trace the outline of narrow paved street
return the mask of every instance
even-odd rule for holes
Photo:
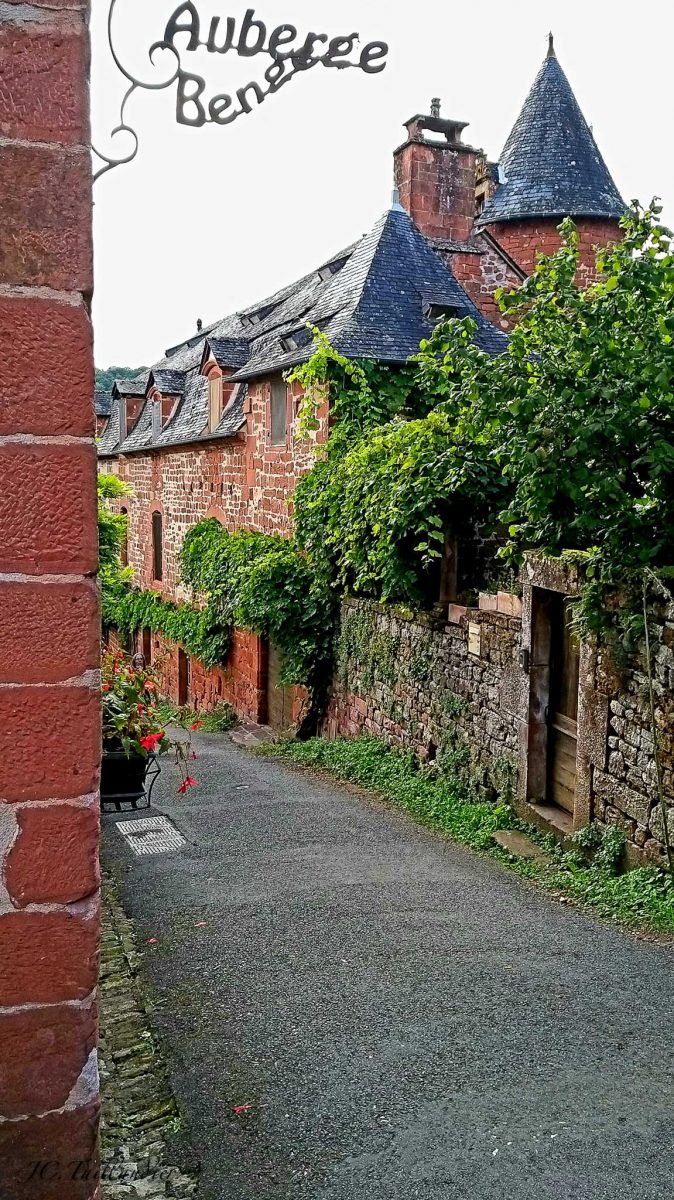
[[[105,817],[105,862],[121,874],[125,908],[136,921],[179,1101],[188,1112],[196,1151],[203,1162],[200,1200],[549,1200],[670,1200],[674,1194],[673,1053],[674,950],[640,941],[539,894],[506,871],[416,826],[407,816],[341,787],[253,756],[218,735],[197,737],[199,787],[181,799],[169,764],[153,799],[187,840],[182,849],[153,857],[136,857],[115,827],[118,817]]]

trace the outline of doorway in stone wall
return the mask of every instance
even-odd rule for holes
[[[190,665],[189,658],[182,648],[178,649],[178,703],[180,707],[187,705],[189,701],[190,681]]]
[[[531,685],[527,780],[527,798],[532,804],[549,806],[549,818],[568,830],[572,827],[576,792],[577,729],[579,674],[579,643],[572,630],[569,598],[562,593],[534,587],[532,594],[532,627],[530,681]]]
[[[551,611],[550,691],[547,714],[548,736],[547,771],[549,801],[573,815],[575,808],[579,671],[579,643],[571,628],[571,616],[568,598],[554,592]]]
[[[293,688],[281,683],[281,657],[277,648],[270,642],[268,646],[267,697],[267,721],[272,730],[283,731],[289,729],[293,720]]]

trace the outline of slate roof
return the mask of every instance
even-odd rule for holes
[[[144,372],[132,379],[125,378],[116,380],[113,385],[112,393],[114,397],[116,390],[120,395],[134,397],[145,396],[149,377],[149,372]]]
[[[262,302],[226,318],[168,351],[164,358],[144,377],[113,390],[113,411],[106,431],[99,444],[99,453],[104,456],[234,434],[244,425],[243,403],[246,381],[287,369],[312,355],[312,339],[306,325],[316,326],[325,332],[335,349],[348,356],[373,358],[391,364],[403,364],[418,350],[421,339],[430,335],[434,324],[427,310],[430,304],[459,316],[469,315],[477,324],[476,344],[493,354],[504,352],[508,338],[480,313],[449,269],[399,204],[395,204],[359,242],[332,258],[321,267]],[[170,420],[159,434],[153,435],[150,406],[145,404],[132,431],[119,443],[119,405],[125,395],[144,395],[153,379],[173,386],[159,389],[181,397]],[[208,382],[200,373],[202,361],[212,351],[221,367],[233,370],[231,378],[239,384],[216,432],[206,434],[208,414]]]
[[[479,224],[540,216],[561,217],[567,215],[579,217],[620,218],[626,207],[606,166],[565,74],[557,58],[551,46],[504,148],[499,165],[502,182],[479,216]]]
[[[166,396],[179,395],[184,394],[186,377],[185,373],[180,371],[156,368],[150,371],[148,383],[148,387],[154,386]]]
[[[95,410],[96,416],[103,417],[109,417],[111,408],[112,400],[110,393],[96,390],[95,395]]]
[[[250,354],[248,342],[243,338],[222,338],[210,336],[206,339],[202,357],[207,358],[212,355],[219,367],[243,367],[248,361]]]

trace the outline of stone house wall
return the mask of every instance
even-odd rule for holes
[[[235,437],[130,454],[102,462],[102,469],[111,470],[131,486],[133,496],[120,502],[129,514],[128,562],[135,569],[137,586],[159,590],[167,599],[181,598],[178,555],[188,529],[205,517],[216,516],[230,532],[240,529],[287,535],[291,532],[291,497],[299,477],[312,467],[316,444],[325,438],[327,430],[327,408],[318,413],[320,428],[314,436],[300,438],[298,428],[301,393],[297,385],[289,389],[289,422],[285,446],[271,446],[270,380],[261,380],[251,384],[245,406],[246,424]],[[152,512],[162,512],[164,533],[163,579],[160,585],[152,577]]]
[[[100,753],[99,616],[96,525],[94,379],[89,301],[92,288],[91,183],[88,86],[89,45],[87,0],[0,4],[0,134],[0,477],[0,758],[3,765],[0,786],[0,1193],[40,1200],[90,1200],[97,1195],[98,1076],[96,1063],[99,918],[98,838]],[[90,1166],[77,1176],[72,1165],[80,1161]]]
[[[515,220],[490,224],[487,228],[499,244],[527,275],[533,274],[538,254],[552,255],[560,248],[561,238],[557,228],[562,218],[532,218],[525,220]],[[600,219],[578,218],[576,223],[579,239],[579,257],[578,282],[580,286],[586,286],[596,278],[595,248],[616,242],[620,239],[621,234],[616,221]]]
[[[479,609],[450,605],[448,622],[425,616],[413,616],[365,601],[346,600],[342,609],[335,677],[323,731],[329,737],[369,732],[415,752],[424,760],[463,745],[479,781],[500,790],[512,788],[514,804],[523,817],[563,836],[592,820],[621,827],[626,835],[630,863],[664,862],[663,819],[658,797],[645,663],[643,650],[618,672],[607,651],[581,645],[575,807],[572,817],[546,802],[542,739],[547,737],[545,688],[547,673],[538,652],[535,614],[538,595],[556,592],[571,597],[579,586],[575,570],[560,563],[533,559],[524,568],[521,606],[517,597],[481,595]],[[674,600],[653,610],[651,624],[655,639],[652,649],[658,747],[670,840],[674,844]]]
[[[301,391],[297,386],[289,387],[289,422],[285,447],[271,447],[270,380],[260,380],[251,385],[245,407],[246,426],[233,438],[122,456],[101,463],[101,469],[110,470],[130,485],[132,495],[118,503],[128,511],[128,564],[134,569],[136,586],[154,590],[168,600],[190,600],[190,594],[180,583],[179,553],[188,530],[205,517],[216,517],[230,532],[240,529],[289,535],[291,531],[291,497],[299,477],[312,466],[317,445],[327,434],[327,405],[318,410],[319,430],[310,438],[300,438],[298,428]],[[199,710],[208,710],[223,699],[232,704],[240,717],[264,724],[267,719],[267,674],[268,648],[263,638],[235,629],[231,649],[224,667],[207,668],[190,657],[187,703]],[[178,669],[180,647],[155,636],[154,655],[168,698],[179,704],[181,696]],[[163,518],[163,581],[153,580],[152,513],[159,511]],[[293,712],[298,716],[306,699],[302,689],[295,689]],[[143,650],[141,634],[138,649]]]
[[[152,638],[152,661],[158,671],[165,695],[176,704],[187,704],[198,712],[209,711],[223,701],[232,705],[238,716],[260,724],[266,722],[266,680],[267,654],[264,640],[251,633],[235,629],[226,663],[221,667],[209,668],[190,656],[186,689],[182,686],[179,656],[180,648],[155,633]],[[140,636],[137,647],[143,652],[143,642]]]

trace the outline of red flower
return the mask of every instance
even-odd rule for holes
[[[179,794],[184,795],[190,787],[197,786],[197,781],[193,778],[188,776],[181,784],[178,790]]]
[[[156,734],[148,734],[140,739],[140,745],[149,752],[154,752],[157,746],[163,739],[163,731]]]
[[[101,690],[105,693],[106,693],[110,691],[110,683],[106,681],[103,685]]]
[[[141,715],[144,711],[144,707],[142,704],[138,704],[137,707],[137,712]]]
[[[202,727],[203,723],[200,719],[194,723],[190,727],[192,731],[195,731]]]
[[[156,685],[153,680],[149,679],[145,681],[145,690],[150,691],[156,691]]]

